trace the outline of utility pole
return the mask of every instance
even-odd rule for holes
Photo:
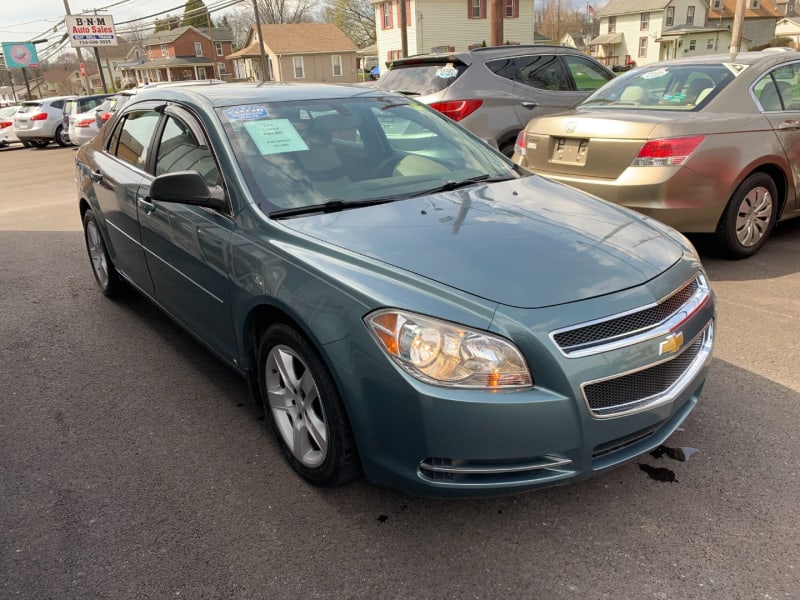
[[[88,75],[85,71],[83,74],[84,78],[84,82],[87,94],[89,94],[91,89]],[[75,48],[78,59],[79,65],[83,63],[82,55],[80,47]],[[71,15],[70,7],[69,6],[68,0],[63,0],[66,15]]]
[[[499,46],[503,44],[504,30],[503,31],[504,11],[504,4],[503,0],[491,0],[491,4],[490,8],[491,12],[490,17],[490,46]]]
[[[401,49],[401,53],[402,57],[408,57],[407,25],[407,9],[410,3],[410,0],[400,0],[400,23]]]
[[[739,52],[743,33],[743,25],[745,10],[745,0],[737,0],[732,31],[732,37],[730,51],[730,57],[732,61],[735,59]]]
[[[261,28],[260,18],[257,0],[253,0],[253,5],[255,16],[257,32],[257,39],[259,44],[261,71],[261,81],[263,82],[267,81],[266,77],[268,77],[267,64],[264,47],[263,38],[263,34]]]

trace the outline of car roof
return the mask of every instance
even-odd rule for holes
[[[481,47],[466,51],[447,53],[426,53],[414,55],[389,61],[394,66],[417,62],[437,61],[450,59],[457,59],[466,64],[470,64],[478,60],[485,60],[529,54],[544,53],[542,52],[572,54],[576,53],[585,54],[574,48],[549,44],[515,44],[511,45]]]
[[[198,83],[182,86],[170,86],[142,89],[135,95],[136,101],[155,100],[186,100],[218,107],[230,106],[251,103],[276,102],[342,98],[361,96],[380,96],[395,95],[387,91],[358,85],[330,84],[260,83],[240,82],[238,83]]]
[[[672,59],[651,64],[643,65],[642,68],[648,68],[658,65],[712,64],[742,64],[753,65],[757,64],[770,65],[778,64],[800,60],[800,53],[796,52],[769,52],[755,51],[753,52],[743,52],[738,54],[734,60],[731,60],[730,54],[724,54],[704,55],[686,58]]]

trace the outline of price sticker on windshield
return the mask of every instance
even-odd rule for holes
[[[444,66],[437,69],[436,74],[437,77],[446,79],[450,78],[454,78],[458,76],[458,72],[451,62]]]

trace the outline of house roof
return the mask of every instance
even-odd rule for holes
[[[210,30],[206,27],[196,27],[197,30],[205,35],[209,36],[214,41],[218,41],[222,42],[227,41],[232,42],[234,38],[231,30],[225,28],[213,27]]]
[[[265,48],[278,55],[332,52],[356,52],[357,48],[349,38],[333,23],[296,23],[292,24],[268,24],[260,26]],[[253,25],[248,38],[249,43],[244,48],[226,58],[236,58],[255,57],[259,56],[257,33]]]
[[[213,66],[214,62],[210,59],[206,57],[184,56],[185,57],[163,58],[145,62],[135,66],[127,67],[133,70],[145,70],[153,68],[166,67],[197,66]]]
[[[647,12],[663,10],[673,0],[609,0],[608,4],[598,10],[597,13],[599,17],[604,17],[627,14],[637,14]]]
[[[145,47],[172,43],[190,30],[206,37],[210,37],[208,35],[191,26],[184,26],[169,30],[164,30],[156,32],[149,38],[143,41],[142,44]]]
[[[623,34],[624,33],[620,32],[613,33],[603,34],[596,37],[589,43],[589,46],[595,46],[609,44],[620,44],[623,40]]]
[[[760,0],[758,9],[752,9],[750,6],[751,2],[746,2],[744,18],[748,19],[757,18],[779,18],[783,16],[776,10],[774,0]],[[710,22],[715,19],[733,19],[736,8],[737,0],[722,0],[722,4],[721,9],[713,9],[714,1],[709,1],[708,20]]]

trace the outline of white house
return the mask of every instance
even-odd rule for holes
[[[800,19],[796,18],[784,17],[777,21],[775,29],[775,38],[788,38],[792,40],[793,46],[795,49],[800,48]]]
[[[706,26],[706,3],[702,0],[610,0],[608,4],[597,12],[600,19],[600,34],[589,43],[593,56],[610,66],[623,65],[634,62],[639,66],[672,58],[675,43],[672,37],[662,44],[662,33],[677,26]]]
[[[490,43],[491,37],[490,0],[392,0],[386,1],[374,0],[378,58],[381,68],[388,62],[401,57],[402,50],[400,22],[401,18],[400,7],[404,3],[406,14],[406,31],[408,55],[436,52],[455,52],[467,50],[471,47]],[[503,24],[503,42],[527,44],[533,43],[533,17],[534,3],[527,0],[503,0],[504,19]]]
[[[746,0],[746,5],[742,30],[743,36],[750,41],[750,47],[757,49],[768,46],[776,33],[776,23],[781,16],[775,6],[774,0]],[[732,28],[737,0],[709,0],[710,4],[708,14],[708,25],[717,25],[724,28]]]

